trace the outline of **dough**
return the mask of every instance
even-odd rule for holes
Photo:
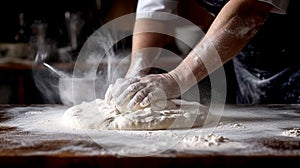
[[[166,109],[172,109],[176,108],[176,104],[171,101],[167,100],[163,100],[155,102],[149,106],[152,106],[150,107],[151,109],[156,111]],[[146,108],[148,107],[142,107],[139,105],[138,105],[132,109],[128,109],[127,107],[127,103],[128,105],[129,101],[127,101],[121,105],[122,106],[116,104],[114,100],[111,100],[110,104],[115,106],[119,112],[120,111],[122,113],[128,111],[134,111],[141,110]]]
[[[114,106],[109,105],[104,102],[106,101],[101,99],[97,99],[90,102],[84,102],[80,104],[71,107],[65,111],[62,117],[62,121],[66,126],[74,128],[88,129],[111,130],[146,130],[169,129],[179,129],[184,128],[199,127],[203,125],[208,114],[208,108],[198,103],[194,102],[189,102],[182,100],[177,99],[171,100],[166,104],[165,109],[157,110],[153,107],[149,107],[138,109],[131,111],[120,111]]]

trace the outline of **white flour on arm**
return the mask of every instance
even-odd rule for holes
[[[148,107],[139,109],[136,109],[132,111],[122,111],[118,110],[115,106],[108,105],[105,100],[99,99],[89,102],[84,102],[80,104],[73,106],[66,110],[62,117],[62,121],[66,126],[74,128],[83,129],[115,130],[147,130],[170,129],[177,129],[197,127],[203,126],[209,112],[208,108],[198,103],[194,102],[188,102],[183,100],[175,99],[170,101],[175,105],[167,106],[162,110],[155,110],[155,108]]]

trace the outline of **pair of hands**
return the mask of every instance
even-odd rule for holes
[[[170,73],[166,73],[162,74],[152,74],[144,76],[135,77],[129,78],[121,78],[117,79],[115,83],[110,85],[106,92],[105,97],[105,101],[109,104],[113,104],[120,107],[124,107],[124,106],[128,109],[133,109],[139,107],[143,108],[155,103],[158,101],[165,101],[169,99],[176,98],[181,95],[179,86],[177,82]]]

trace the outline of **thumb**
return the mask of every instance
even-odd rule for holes
[[[110,104],[112,97],[112,86],[114,85],[110,84],[105,94],[105,102],[108,104]]]

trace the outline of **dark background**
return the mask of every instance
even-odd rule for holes
[[[45,0],[41,1],[37,0],[8,0],[6,1],[2,1],[0,7],[0,18],[1,22],[0,31],[0,42],[14,42],[14,37],[19,27],[19,14],[24,12],[25,27],[27,36],[30,36],[30,32],[31,26],[34,22],[43,22],[48,24],[48,36],[50,36],[55,40],[59,42],[66,41],[66,31],[66,27],[65,22],[64,13],[68,11],[71,13],[75,13],[79,15],[85,22],[83,30],[84,33],[83,38],[89,35],[103,23],[109,9],[111,9],[112,4],[116,1],[112,0],[108,0],[100,1],[102,6],[97,6],[97,0]]]
[[[70,46],[70,42],[65,21],[65,13],[69,12],[78,16],[83,21],[83,25],[78,36],[78,50],[79,50],[89,36],[97,29],[108,21],[125,14],[134,12],[136,4],[135,0],[124,1],[122,0],[42,0],[7,0],[1,1],[0,10],[0,20],[1,24],[0,29],[0,43],[16,43],[21,42],[28,43],[33,34],[33,25],[38,24],[46,24],[46,38],[58,48],[61,47]],[[0,66],[0,103],[21,104],[49,103],[43,96],[35,85],[32,69],[21,65],[1,63]],[[24,29],[23,38],[18,41],[14,38],[21,28]],[[24,23],[23,27],[20,27],[19,20],[19,15],[22,13],[24,17]],[[60,103],[59,98],[53,103]],[[78,51],[74,51],[74,55]]]
[[[0,43],[16,43],[15,35],[20,30],[19,19],[19,14],[24,13],[24,37],[22,42],[28,42],[32,34],[32,25],[36,23],[47,23],[47,29],[46,36],[58,47],[62,47],[70,45],[65,20],[65,12],[77,14],[84,22],[82,29],[78,38],[79,48],[94,31],[107,22],[119,16],[130,13],[135,12],[137,0],[52,0],[7,0],[1,1],[0,10],[0,19],[1,23],[0,30]],[[43,97],[35,85],[31,69],[27,69],[17,68],[15,64],[13,67],[0,69],[0,103],[22,104],[49,103]],[[235,78],[231,61],[225,67],[227,78],[228,97],[226,102],[231,103],[235,103]],[[180,5],[180,6],[186,9],[181,12],[183,17],[193,20],[197,24],[199,12],[193,1],[185,1],[187,2]],[[209,79],[206,79],[200,83],[200,91],[203,89],[204,96],[210,96],[205,90],[209,87]],[[168,48],[176,50],[176,46],[169,45]],[[60,103],[59,99],[53,103]]]

